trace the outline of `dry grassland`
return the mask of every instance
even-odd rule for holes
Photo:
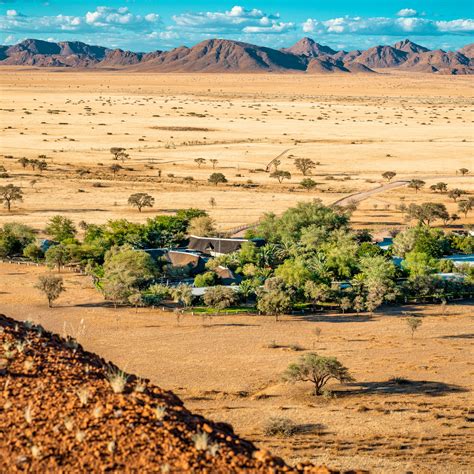
[[[25,201],[11,214],[1,211],[0,224],[13,218],[41,229],[50,215],[66,214],[75,221],[104,222],[112,218],[125,218],[139,222],[149,216],[192,206],[207,209],[223,231],[258,219],[265,211],[281,212],[298,201],[318,197],[328,204],[348,195],[377,187],[383,181],[380,174],[388,170],[397,171],[397,179],[421,178],[428,184],[419,194],[404,188],[378,193],[363,201],[354,216],[355,226],[383,229],[403,224],[403,215],[395,209],[402,202],[443,201],[453,213],[458,206],[444,195],[433,195],[428,186],[441,180],[468,191],[474,189],[473,179],[455,174],[460,167],[473,168],[473,124],[472,79],[467,77],[402,74],[363,76],[244,75],[144,75],[89,71],[77,72],[2,68],[0,105],[1,113],[1,153],[8,158],[0,158],[11,177],[1,181],[21,185],[26,191]],[[318,183],[316,190],[307,193],[298,186],[303,177],[294,166],[295,158],[309,158],[320,163],[311,177]],[[143,190],[155,196],[155,208],[140,215],[127,206],[128,195]],[[292,179],[280,185],[263,170],[270,161],[282,153],[280,169],[291,171]],[[109,149],[114,146],[125,147],[130,156],[114,179],[109,167],[113,162]],[[16,162],[20,157],[35,158],[46,155],[49,168],[41,174],[29,168],[24,169]],[[206,180],[213,171],[223,172],[230,182],[226,185],[209,185]],[[199,168],[195,160],[204,157],[207,162]],[[210,198],[215,198],[216,206],[211,209]],[[104,187],[93,187],[100,180]],[[218,160],[214,170],[211,159]]]

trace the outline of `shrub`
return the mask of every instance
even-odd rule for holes
[[[208,289],[204,295],[203,299],[205,304],[218,310],[221,310],[229,307],[235,304],[238,295],[233,289],[225,286],[215,286]]]
[[[217,281],[217,275],[213,272],[205,272],[205,273],[197,275],[194,280],[194,286],[197,287],[208,287],[216,285]]]
[[[264,424],[263,431],[266,436],[274,436],[289,437],[294,435],[297,431],[297,425],[291,420],[287,418],[281,417],[272,417]]]

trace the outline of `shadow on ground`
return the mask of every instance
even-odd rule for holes
[[[350,389],[337,392],[337,396],[343,396],[378,394],[420,394],[430,396],[439,396],[451,393],[463,393],[469,391],[463,387],[456,385],[433,381],[418,381],[401,378],[396,378],[383,382],[365,382],[359,383],[355,382],[347,385]]]

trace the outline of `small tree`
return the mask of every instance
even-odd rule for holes
[[[199,169],[206,161],[204,158],[197,158],[193,160],[195,161],[193,162],[197,163]]]
[[[466,168],[462,168],[458,170],[460,171],[458,172],[460,172],[462,176],[464,176],[469,173],[469,170]]]
[[[44,231],[49,235],[55,240],[60,242],[67,239],[71,239],[75,237],[76,233],[76,228],[72,220],[64,216],[57,215],[50,218],[48,223]]]
[[[109,167],[110,171],[114,174],[113,175],[115,179],[117,172],[121,171],[124,168],[121,165],[117,164],[113,164]]]
[[[316,163],[313,160],[306,158],[297,158],[295,161],[295,167],[305,176],[312,173],[310,172],[316,167]]]
[[[181,284],[174,288],[171,293],[174,301],[180,304],[184,307],[187,307],[191,305],[193,300],[192,289],[189,285]]]
[[[213,308],[217,310],[222,310],[231,306],[237,301],[237,295],[235,291],[231,288],[224,286],[215,286],[207,289],[204,295],[203,300],[206,305]]]
[[[301,381],[307,381],[314,384],[314,393],[317,397],[322,394],[322,389],[331,379],[335,379],[342,383],[350,382],[354,381],[347,368],[342,365],[336,358],[321,356],[315,353],[309,353],[300,357],[297,363],[290,364],[283,377],[289,382],[293,383]]]
[[[194,218],[190,220],[189,225],[187,230],[188,234],[193,235],[204,237],[214,236],[216,232],[214,220],[208,216],[200,216]]]
[[[18,161],[24,169],[29,165],[29,161],[31,161],[25,157],[23,157],[18,160]]]
[[[408,183],[408,187],[415,190],[416,193],[425,186],[426,183],[422,180],[417,179],[413,179]]]
[[[352,303],[349,297],[342,297],[340,301],[340,307],[343,314],[352,307]]]
[[[218,160],[216,159],[210,159],[209,161],[211,162],[213,169],[215,169],[218,163]]]
[[[308,190],[314,189],[317,185],[317,184],[313,179],[309,178],[306,178],[301,181],[300,186],[305,189]]]
[[[228,182],[224,174],[220,173],[212,173],[208,179],[208,182],[213,184],[217,186],[218,184],[222,183],[226,183]]]
[[[213,208],[217,205],[216,201],[214,197],[212,197],[209,199],[209,203],[212,208]]]
[[[286,179],[290,180],[291,178],[291,173],[287,171],[281,170],[277,170],[270,174],[271,179],[272,178],[277,179],[280,184],[282,183],[284,179]]]
[[[465,194],[465,191],[464,191],[460,189],[456,188],[449,191],[448,196],[449,198],[453,199],[454,202],[456,202],[458,198]]]
[[[382,177],[388,181],[389,182],[395,177],[397,173],[393,171],[387,171],[383,173],[382,172]]]
[[[130,195],[128,199],[128,204],[132,206],[137,208],[140,213],[144,207],[153,207],[154,202],[154,198],[150,195],[146,193],[137,193]]]
[[[59,298],[61,293],[65,291],[65,288],[63,284],[63,278],[49,275],[45,276],[40,276],[35,286],[35,287],[45,294],[48,300],[48,305],[51,309],[53,301]]]
[[[110,149],[110,153],[114,156],[113,160],[118,160],[120,156],[121,153],[125,152],[125,148],[119,147],[113,147],[111,148]]]
[[[467,217],[467,214],[472,210],[474,202],[474,201],[473,197],[468,200],[463,200],[459,202],[458,203],[458,211],[464,214],[465,217]]]
[[[421,318],[412,316],[412,317],[407,318],[407,324],[409,328],[411,330],[412,340],[414,337],[414,335],[416,331],[422,324],[422,320]]]
[[[19,201],[20,203],[23,199],[23,193],[20,187],[16,186],[12,184],[9,184],[5,186],[0,186],[0,203],[4,203],[4,205],[10,213],[11,207],[12,202]]]
[[[60,245],[55,245],[50,247],[45,253],[45,259],[48,266],[52,268],[56,267],[60,274],[61,269],[65,264],[69,262],[70,258],[70,254],[67,248],[62,244],[58,244]]]
[[[44,170],[48,169],[47,168],[47,162],[44,160],[42,160],[38,162],[38,168],[41,174]]]
[[[278,322],[279,316],[287,312],[291,309],[291,299],[287,293],[283,290],[277,288],[263,291],[259,291],[258,294],[257,308],[261,313],[274,316],[276,321]]]

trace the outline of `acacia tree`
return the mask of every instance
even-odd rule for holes
[[[125,152],[125,148],[121,147],[114,147],[110,148],[110,153],[114,156],[113,160],[118,160],[121,154]]]
[[[445,221],[449,220],[450,216],[444,204],[438,203],[426,202],[419,205],[413,203],[409,205],[406,211],[407,218],[411,220],[417,220],[421,224],[427,225],[429,226],[432,221],[438,219]]]
[[[456,202],[458,198],[465,194],[465,191],[462,190],[458,188],[454,188],[456,189],[452,189],[448,194],[448,197],[452,199],[453,199],[454,202]]]
[[[121,165],[117,164],[113,164],[109,167],[110,171],[113,173],[114,179],[116,176],[117,172],[118,172],[124,168]]]
[[[272,178],[277,179],[280,184],[282,183],[284,179],[286,179],[290,180],[291,178],[291,173],[287,171],[281,170],[277,170],[270,174],[271,179]]]
[[[202,167],[200,166],[206,162],[207,161],[203,158],[197,158],[193,160],[195,161],[193,162],[197,163],[198,167],[198,168]]]
[[[285,286],[284,281],[279,278],[270,278],[265,281],[264,288],[257,289],[257,308],[261,313],[274,316],[277,323],[279,319],[279,316],[289,311],[292,305],[291,298]]]
[[[406,319],[407,323],[407,324],[411,332],[412,338],[413,339],[416,331],[422,324],[422,319],[418,317],[412,316]]]
[[[397,173],[393,171],[387,171],[383,173],[382,172],[382,177],[388,181],[389,182],[395,177]]]
[[[135,193],[131,195],[130,195],[128,199],[128,204],[132,206],[137,208],[140,213],[144,207],[153,207],[154,202],[154,198],[150,195],[146,193]]]
[[[417,179],[413,179],[408,183],[408,187],[415,190],[416,193],[425,186],[426,183],[422,180]]]
[[[65,288],[63,284],[63,278],[49,275],[45,276],[40,276],[35,286],[35,287],[46,295],[48,301],[48,305],[51,309],[53,302],[59,297],[61,293],[65,291]]]
[[[295,161],[295,167],[305,176],[306,176],[311,173],[312,169],[316,168],[316,163],[312,160],[308,158],[297,158]]]
[[[12,202],[17,201],[21,202],[23,199],[23,193],[20,187],[16,186],[12,184],[9,184],[5,186],[0,186],[0,203],[4,203],[4,205],[10,213],[11,207]]]
[[[459,212],[463,213],[466,218],[468,214],[473,208],[474,202],[474,198],[472,198],[472,197],[467,200],[463,200],[459,202],[458,203],[458,208]]]
[[[462,168],[458,170],[460,171],[458,172],[460,172],[462,176],[464,176],[469,173],[469,170],[466,168]]]
[[[221,183],[227,183],[228,181],[223,173],[212,173],[208,179],[208,182],[213,184],[216,186]]]
[[[317,397],[322,394],[322,389],[331,379],[335,379],[342,383],[350,382],[354,381],[347,368],[340,363],[335,357],[330,357],[320,356],[315,353],[309,353],[300,357],[297,363],[290,364],[284,374],[284,378],[291,383],[302,381],[307,381],[313,383],[314,387],[314,393]]]
[[[217,167],[218,161],[217,159],[210,159],[210,161],[212,165],[213,169],[215,169],[216,165]]]
[[[439,191],[442,193],[448,192],[447,191],[447,187],[448,187],[447,183],[443,182],[439,182],[430,186],[430,189],[435,192]]]

